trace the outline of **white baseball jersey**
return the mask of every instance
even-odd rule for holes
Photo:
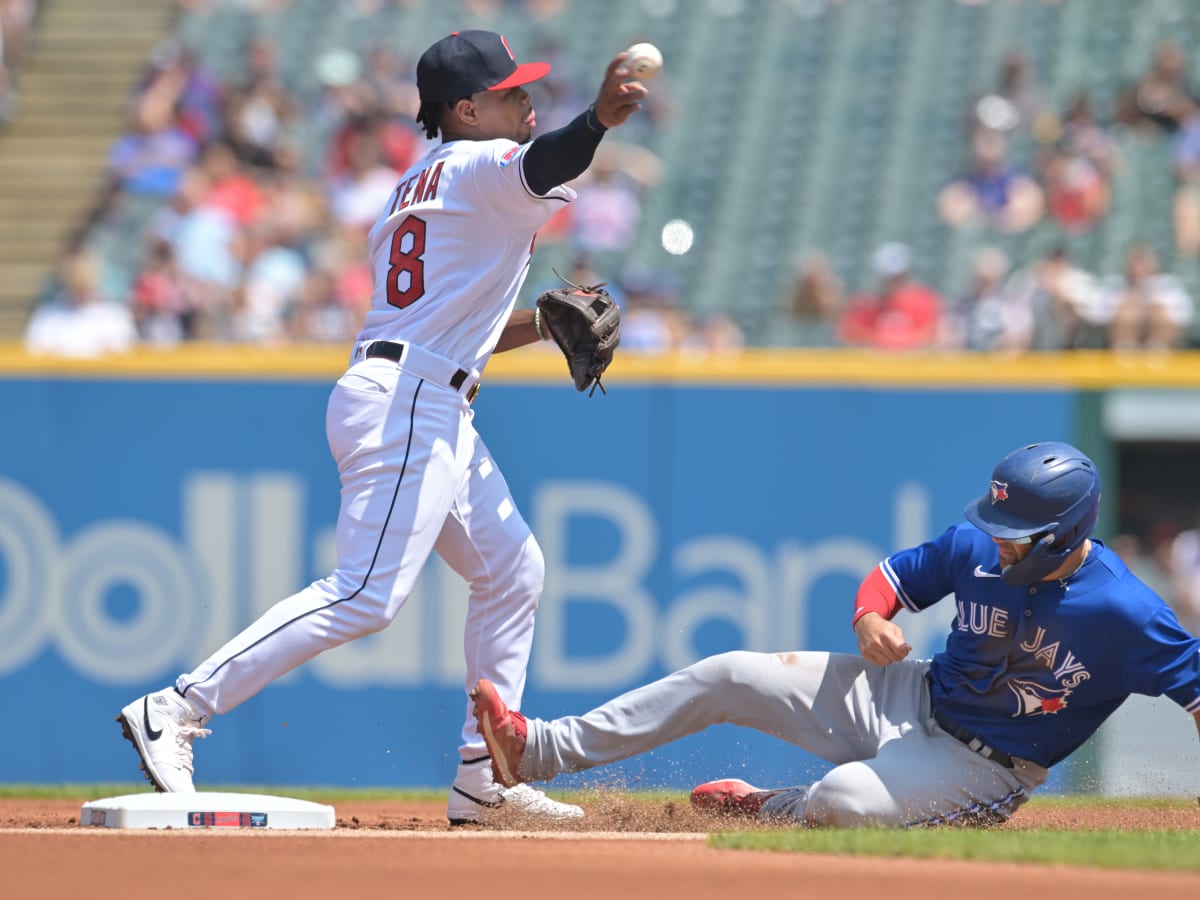
[[[522,160],[530,144],[520,145],[506,139],[483,141],[453,141],[439,146],[403,174],[368,238],[375,288],[359,341],[379,339],[410,342],[468,368],[482,371],[508,320],[528,271],[535,233],[576,194],[565,186],[554,187],[545,197],[535,194],[524,180]]]
[[[369,236],[376,286],[372,307],[352,354],[352,364],[335,385],[327,409],[326,434],[343,485],[336,534],[338,563],[334,572],[281,601],[176,683],[176,690],[207,715],[233,709],[285,673],[327,649],[385,628],[397,616],[431,553],[435,552],[471,586],[464,636],[467,687],[482,677],[493,681],[508,704],[519,707],[544,575],[543,555],[473,421],[471,389],[503,331],[528,270],[535,231],[576,195],[569,188],[557,187],[537,197],[523,181],[522,159],[528,145],[493,140],[449,142],[432,152],[403,175]],[[478,808],[478,764],[488,757],[465,695],[460,768],[451,800],[460,795]],[[367,344],[378,339],[405,344],[401,358],[366,354]],[[453,378],[459,368],[471,371],[467,381]]]

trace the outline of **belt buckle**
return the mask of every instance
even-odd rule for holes
[[[479,391],[480,386],[480,382],[476,381],[469,389],[466,394],[466,400],[468,404],[472,404]]]

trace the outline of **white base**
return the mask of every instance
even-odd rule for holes
[[[334,807],[302,800],[268,795],[213,792],[190,793],[140,793],[87,802],[82,806],[81,825],[133,829],[247,828],[254,829],[331,829],[335,827]]]

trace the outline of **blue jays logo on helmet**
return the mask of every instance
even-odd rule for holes
[[[1008,500],[1008,484],[994,480],[990,481],[990,495],[992,504],[1002,501]]]
[[[1009,688],[1015,695],[1018,702],[1018,709],[1014,716],[1055,714],[1067,706],[1066,698],[1072,693],[1071,689],[1050,687],[1028,679],[1014,679],[1007,684]]]

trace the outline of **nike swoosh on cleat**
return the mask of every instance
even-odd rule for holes
[[[144,722],[144,728],[148,736],[151,741],[157,741],[163,734],[163,729],[155,730],[151,727],[148,715],[148,695],[144,699],[144,710],[143,714]]]
[[[974,575],[978,578],[1000,578],[1001,574],[986,572],[983,570],[981,565],[977,565],[974,571]]]

